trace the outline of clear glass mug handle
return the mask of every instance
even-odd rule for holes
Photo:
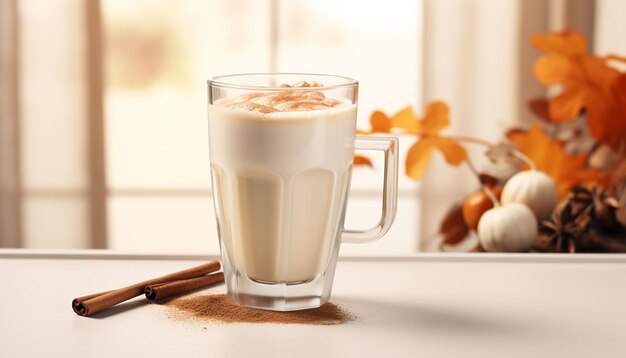
[[[367,230],[354,230],[344,229],[342,236],[342,242],[351,243],[366,243],[373,242],[381,238],[389,229],[395,217],[397,209],[398,153],[398,139],[393,137],[364,137],[356,136],[355,149],[364,150],[378,150],[384,152],[384,179],[381,217],[377,225]]]

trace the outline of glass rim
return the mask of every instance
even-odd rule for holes
[[[358,81],[349,77],[337,75],[327,74],[307,73],[287,72],[283,73],[279,72],[275,73],[266,73],[261,72],[257,73],[246,73],[223,75],[213,77],[207,81],[208,85],[212,87],[226,88],[247,90],[270,91],[283,91],[287,90],[292,91],[307,91],[316,90],[321,91],[342,88],[358,86]],[[313,76],[317,77],[339,79],[346,82],[332,85],[328,85],[309,87],[293,87],[289,88],[277,86],[245,85],[229,82],[228,79],[233,78],[240,78],[246,76]]]

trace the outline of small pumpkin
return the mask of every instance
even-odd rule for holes
[[[517,252],[526,251],[531,247],[535,240],[538,232],[538,226],[536,218],[534,214],[526,205],[514,202],[493,208],[487,211],[482,215],[478,224],[478,235],[481,246],[487,251],[494,252]]]
[[[517,173],[507,181],[502,190],[501,199],[502,204],[507,204],[516,202],[525,204],[535,215],[539,221],[549,218],[557,204],[559,199],[558,190],[554,180],[544,173],[536,170],[529,170]]]
[[[477,230],[479,220],[485,211],[494,207],[494,204],[487,194],[482,190],[480,190],[467,197],[463,202],[462,211],[463,218],[468,227],[473,230]],[[491,190],[496,198],[500,198],[501,188],[492,188]]]

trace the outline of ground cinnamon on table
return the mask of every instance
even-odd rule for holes
[[[333,325],[345,323],[354,319],[354,315],[338,306],[329,302],[318,308],[298,311],[282,312],[262,310],[243,307],[234,302],[226,294],[216,294],[214,295],[201,295],[167,301],[164,304],[175,309],[172,318],[183,320],[208,321],[227,323],[267,323],[290,324],[321,325]]]

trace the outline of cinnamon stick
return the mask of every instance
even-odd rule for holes
[[[214,274],[188,279],[146,286],[144,292],[147,299],[152,301],[161,299],[207,286],[224,280],[224,274],[221,272]]]
[[[75,298],[72,302],[72,307],[75,313],[81,316],[89,316],[104,309],[108,308],[134,297],[144,294],[144,290],[146,286],[162,283],[193,278],[206,275],[207,274],[219,270],[221,266],[219,261],[211,261],[211,262],[195,267],[131,285],[120,289],[92,294]]]

